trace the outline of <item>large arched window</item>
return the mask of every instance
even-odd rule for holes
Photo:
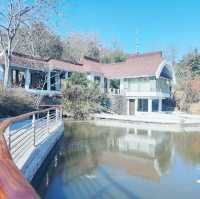
[[[162,77],[172,80],[173,76],[172,78],[172,71],[166,66],[164,66],[162,70],[161,69],[160,77]]]

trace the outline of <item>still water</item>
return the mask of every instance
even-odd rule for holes
[[[200,185],[197,180],[200,180],[200,133],[184,132],[177,133],[166,131],[158,131],[156,127],[152,130],[145,128],[141,125],[136,128],[128,127],[123,127],[106,126],[102,123],[97,125],[93,123],[85,122],[65,122],[65,132],[64,136],[49,156],[44,164],[37,174],[32,183],[41,198],[52,199],[84,199],[105,198],[128,199],[132,198],[145,199],[170,199],[174,198],[181,199],[191,199],[200,198]]]

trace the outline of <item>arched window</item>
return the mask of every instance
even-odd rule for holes
[[[166,66],[164,66],[160,74],[160,77],[162,77],[172,80],[172,71]]]

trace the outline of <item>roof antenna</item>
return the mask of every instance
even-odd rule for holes
[[[139,52],[139,46],[140,48],[139,43],[139,30],[140,29],[136,28],[136,32],[135,33],[136,37],[135,41],[136,49],[136,53],[138,56]]]

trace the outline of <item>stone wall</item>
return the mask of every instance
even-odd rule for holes
[[[127,112],[127,99],[123,96],[117,95],[114,95],[110,96],[111,107],[110,107],[112,111],[116,113],[121,115],[125,115]]]

